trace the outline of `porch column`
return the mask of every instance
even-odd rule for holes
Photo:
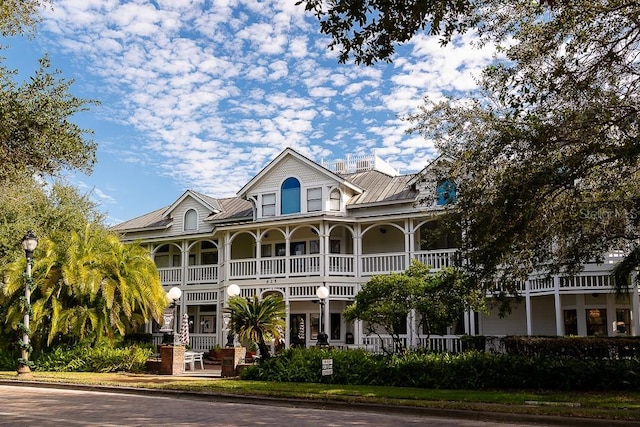
[[[223,255],[224,263],[224,269],[222,269],[224,273],[224,277],[220,277],[220,283],[222,284],[227,281],[228,281],[231,276],[231,268],[230,264],[231,258],[231,248],[230,233],[226,232],[224,235]]]
[[[527,336],[532,336],[532,313],[531,306],[530,285],[530,281],[526,279],[525,284],[525,302],[526,324],[526,332]]]
[[[475,314],[474,310],[469,310],[469,331],[470,335],[477,335],[476,330],[475,318]]]
[[[184,286],[188,283],[188,270],[189,260],[188,241],[181,241],[181,271],[182,269],[181,278],[181,285]]]
[[[638,280],[637,272],[633,272],[631,276],[631,281],[632,291],[630,296],[632,305],[631,319],[632,323],[631,330],[631,336],[640,336],[640,298],[637,279]]]
[[[411,348],[418,348],[420,344],[419,332],[417,325],[417,318],[415,309],[413,309],[409,312],[408,319],[409,323],[408,334],[408,341],[407,345]]]
[[[356,277],[362,277],[361,259],[362,251],[362,247],[361,228],[360,224],[356,224],[353,238],[354,240],[354,272]]]
[[[325,277],[330,275],[329,260],[330,253],[329,230],[329,225],[323,221],[319,225],[319,250],[321,255],[320,260],[320,275]]]
[[[464,331],[466,335],[471,335],[470,328],[470,310],[465,310],[463,314],[464,327]]]
[[[285,276],[288,277],[290,276],[291,267],[290,250],[290,231],[289,226],[286,226],[285,229]]]
[[[587,334],[586,312],[585,309],[585,298],[584,294],[576,294],[575,299],[576,297],[576,312],[577,316],[578,336],[586,336]]]
[[[606,302],[606,306],[607,320],[608,323],[607,328],[607,336],[613,336],[617,335],[616,320],[616,298],[614,294],[602,294],[605,298]]]
[[[290,305],[288,293],[288,289],[287,292],[285,296],[285,327],[284,331],[285,337],[285,348],[289,348],[291,344],[290,339],[290,331],[291,327],[290,320]]]
[[[554,303],[555,307],[556,327],[556,336],[562,336],[564,327],[563,323],[561,302],[560,293],[560,278],[558,275],[554,275],[553,279],[554,281]]]
[[[405,244],[404,242],[405,250],[405,259],[406,269],[408,269],[411,264],[412,247],[411,244],[412,238],[412,234],[410,228],[409,220],[407,219],[404,224],[404,228]]]
[[[331,344],[331,335],[332,329],[331,331],[330,314],[330,304],[331,294],[329,294],[329,296],[325,299],[324,318],[323,320],[324,324],[324,331],[328,338],[327,339],[330,344]],[[329,288],[328,285],[327,288]]]

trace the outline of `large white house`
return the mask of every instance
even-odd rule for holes
[[[436,270],[452,265],[456,251],[456,233],[433,234],[440,227],[439,220],[455,198],[455,187],[440,170],[440,158],[417,174],[402,175],[375,155],[352,157],[337,161],[318,163],[287,147],[232,197],[218,198],[188,190],[171,205],[112,227],[126,242],[141,241],[149,247],[166,289],[176,286],[182,289],[179,311],[190,315],[190,345],[197,350],[207,350],[216,344],[226,345],[226,332],[223,312],[229,284],[239,285],[242,297],[261,296],[275,292],[281,294],[286,304],[286,345],[314,346],[320,329],[320,306],[316,290],[323,285],[330,291],[324,305],[323,325],[332,346],[380,346],[379,337],[365,335],[361,324],[344,322],[342,311],[372,275],[404,271],[415,258]],[[639,335],[639,291],[625,297],[616,297],[610,282],[610,271],[616,259],[613,255],[603,264],[589,264],[578,277],[532,278],[522,285],[523,300],[507,318],[470,312],[461,314],[460,322],[438,337],[427,337],[411,326],[414,322],[408,318],[405,338],[407,344],[453,349],[458,345],[457,335]],[[154,328],[156,340],[162,335]]]

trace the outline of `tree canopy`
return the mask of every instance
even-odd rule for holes
[[[365,322],[367,333],[380,336],[384,333],[391,336],[394,348],[382,348],[387,352],[403,352],[407,346],[400,336],[408,332],[407,323],[412,323],[418,336],[421,332],[426,335],[441,333],[449,326],[453,326],[466,309],[482,310],[484,306],[484,293],[473,287],[472,282],[468,281],[461,272],[448,268],[432,273],[427,265],[414,260],[406,272],[374,276],[367,281],[356,295],[353,303],[344,310],[345,321],[361,320]]]
[[[18,72],[0,64],[0,181],[12,180],[19,176],[38,174],[43,175],[55,175],[66,169],[76,169],[90,173],[95,162],[96,146],[90,138],[91,132],[81,128],[69,120],[74,114],[86,110],[89,105],[96,102],[79,98],[71,94],[70,89],[73,81],[62,78],[59,71],[51,69],[50,60],[46,56],[39,61],[39,68],[35,74],[21,83],[17,82]],[[0,34],[5,35],[20,35],[35,29],[35,24],[39,19],[39,9],[49,1],[43,0],[30,0],[26,1],[8,0],[0,4]],[[8,47],[0,45],[0,50]]]
[[[476,31],[478,43],[494,43],[500,56],[480,76],[478,92],[451,95],[447,100],[427,101],[410,119],[413,130],[433,141],[440,152],[452,159],[450,177],[457,183],[459,216],[455,217],[464,231],[462,248],[467,270],[475,281],[492,286],[497,279],[512,292],[515,284],[533,272],[576,272],[584,262],[601,260],[609,251],[620,250],[627,256],[618,268],[618,286],[624,286],[628,272],[640,264],[640,248],[637,244],[640,229],[639,142],[640,26],[640,3],[628,0],[525,1],[507,2],[502,0],[446,1],[381,2],[377,1],[350,2],[337,0],[327,3],[305,0],[307,8],[315,11],[321,22],[321,31],[333,36],[333,45],[341,47],[341,61],[353,55],[356,61],[367,64],[392,59],[393,49],[388,49],[425,29],[446,43],[458,32]],[[410,12],[424,25],[404,24],[404,16]]]
[[[325,1],[321,0],[301,0],[296,4],[304,4],[306,10],[314,14],[320,22],[320,31],[332,37],[329,47],[340,49],[339,62],[347,62],[352,56],[356,63],[370,65],[380,60],[389,61],[395,51],[395,45],[408,41],[418,32],[426,30],[430,34],[443,36],[443,41],[473,25],[477,18],[474,14],[474,2],[465,0],[416,0],[393,2],[385,0],[364,0],[360,1],[340,0]]]

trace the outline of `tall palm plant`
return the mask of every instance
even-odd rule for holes
[[[284,320],[285,310],[283,299],[279,295],[271,294],[261,299],[256,296],[252,298],[234,297],[230,298],[225,311],[230,313],[230,321],[229,325],[230,329],[237,333],[240,339],[255,342],[258,346],[261,358],[266,360],[271,356],[265,338],[269,336],[277,340],[280,336],[285,324]]]
[[[34,314],[31,328],[35,333],[47,338],[48,345],[60,334],[80,339],[90,336],[97,340],[106,337],[111,339],[135,330],[151,319],[159,320],[163,310],[168,303],[155,265],[144,248],[136,244],[124,245],[119,241],[118,236],[97,226],[88,225],[85,229],[65,236],[54,236],[50,239],[42,238],[36,255],[33,275],[35,286],[32,296]],[[3,271],[6,285],[2,288],[5,299],[10,299],[22,286],[21,272],[24,268],[24,261],[18,260]],[[7,324],[12,325],[19,321],[20,307],[7,311]]]

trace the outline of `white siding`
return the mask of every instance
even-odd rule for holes
[[[524,303],[522,304],[513,304],[511,314],[503,318],[499,317],[497,309],[493,309],[488,316],[482,317],[482,327],[481,334],[490,336],[493,335],[526,335],[526,319]]]
[[[556,335],[556,324],[555,315],[554,296],[544,296],[542,297],[537,297],[531,298],[532,314],[532,335],[538,335],[552,336]]]
[[[174,234],[185,234],[184,226],[185,214],[189,209],[195,209],[198,215],[198,225],[196,230],[186,231],[191,233],[208,231],[212,229],[211,225],[203,223],[203,220],[210,214],[210,210],[197,201],[188,196],[184,201],[177,206],[171,213],[173,219],[173,223],[169,233]]]
[[[292,157],[286,157],[277,167],[272,170],[252,189],[252,193],[260,193],[267,190],[274,189],[279,189],[281,184],[287,177],[294,176],[300,180],[301,188],[305,188],[311,186],[317,186],[321,183],[328,181],[326,176],[315,169],[308,166],[302,162]]]

